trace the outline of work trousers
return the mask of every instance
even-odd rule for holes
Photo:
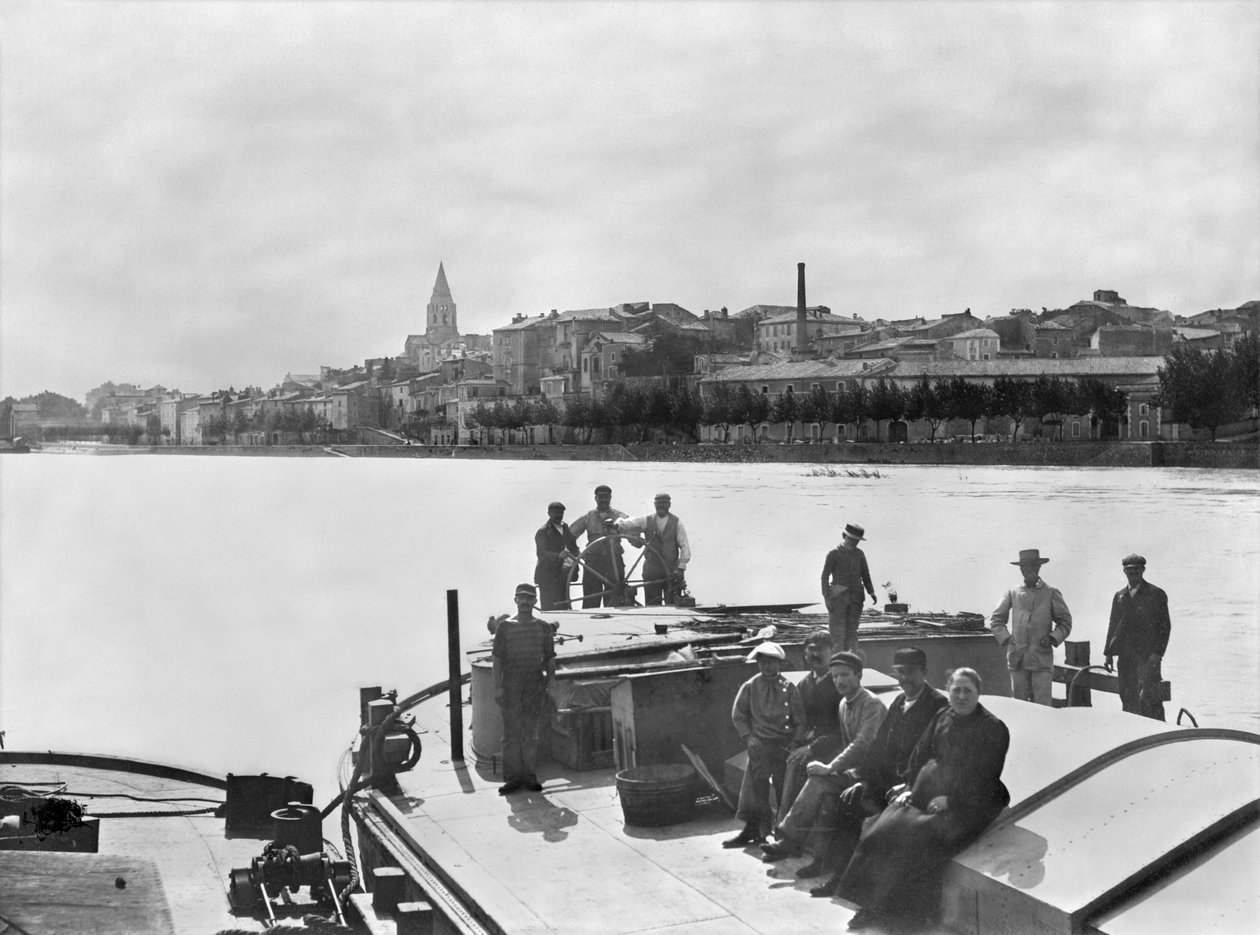
[[[502,708],[503,734],[502,752],[504,779],[509,782],[523,782],[535,778],[539,733],[539,723],[546,696],[546,680],[540,673],[530,673],[524,676],[506,675],[504,679]]]
[[[1047,706],[1051,706],[1052,700],[1052,691],[1053,671],[1048,669],[1040,670],[1015,669],[1010,671],[1011,691],[1013,697],[1020,700],[1028,701]]]
[[[565,610],[570,609],[568,582],[570,572],[567,568],[563,572],[537,576],[537,583],[539,591],[539,606],[541,610]]]
[[[852,652],[858,648],[858,631],[863,604],[863,594],[860,590],[846,589],[828,597],[825,602],[828,612],[828,624],[835,651],[842,650]]]
[[[756,747],[750,747],[748,751],[748,763],[740,787],[736,817],[748,824],[755,825],[763,838],[770,832],[774,822],[774,812],[770,803],[770,788],[772,783],[777,797],[781,797],[788,753],[786,743],[778,744],[764,740]]]
[[[625,574],[622,556],[618,555],[612,557],[596,552],[600,547],[585,554],[585,567],[582,580],[583,592],[583,608],[596,608],[602,606],[622,606]]]
[[[777,833],[781,839],[810,852],[814,857],[821,859],[825,856],[835,832],[839,815],[842,792],[854,782],[845,775],[809,776],[786,815],[777,825]]]
[[[814,760],[829,761],[844,748],[840,736],[829,735],[806,746],[800,747],[790,753],[787,762],[781,791],[777,790],[778,803],[777,810],[777,820],[782,823],[808,778],[807,763]]]
[[[1162,721],[1166,720],[1160,688],[1162,680],[1159,663],[1152,664],[1145,660],[1136,660],[1122,654],[1116,661],[1119,694],[1124,711]]]
[[[658,580],[644,580],[644,605],[674,604],[685,585],[683,572],[677,570],[670,575],[660,571],[644,570],[648,579]]]

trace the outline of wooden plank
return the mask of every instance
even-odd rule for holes
[[[100,935],[173,935],[175,928],[158,871],[154,861],[100,854],[24,853],[0,853],[0,902],[6,922],[17,931],[37,932],[41,935],[73,935],[90,932]]]

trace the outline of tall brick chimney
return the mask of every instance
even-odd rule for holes
[[[805,263],[798,262],[798,288],[796,326],[796,351],[802,356],[806,353],[807,343],[807,327],[805,277]]]

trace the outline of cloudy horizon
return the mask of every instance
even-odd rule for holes
[[[0,15],[0,398],[52,390],[77,399],[105,380],[209,392],[401,353],[406,335],[420,332],[439,262],[444,264],[463,332],[488,333],[517,316],[638,301],[674,302],[692,311],[795,303],[796,262],[806,262],[809,302],[868,319],[1065,307],[1102,289],[1181,315],[1260,299],[1260,7],[1253,3],[761,2],[700,3],[106,2],[5,2]]]

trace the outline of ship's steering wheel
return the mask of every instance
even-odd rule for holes
[[[662,569],[668,565],[661,552],[653,545],[644,541],[638,534],[616,533],[610,532],[591,541],[579,554],[571,569],[566,596],[570,597],[570,607],[579,606],[583,597],[591,599],[600,598],[601,604],[607,595],[613,595],[613,606],[633,606],[635,591],[649,584],[662,586],[666,593],[666,602],[670,602],[671,576],[648,578],[643,575],[636,576],[650,553]],[[626,570],[624,579],[621,583],[608,576],[607,569],[616,567],[619,540],[629,540],[641,547],[640,553]],[[588,575],[598,580],[603,587],[599,590],[586,595],[580,590],[581,580]],[[573,603],[572,586],[579,585],[578,604]]]

